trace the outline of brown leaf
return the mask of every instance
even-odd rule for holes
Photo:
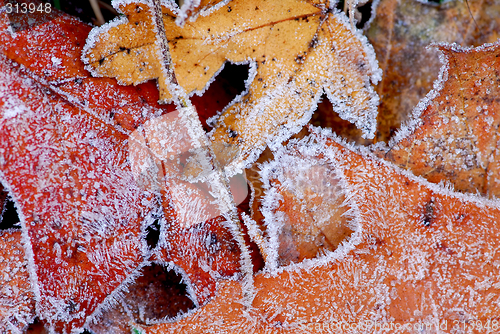
[[[465,326],[490,319],[497,324],[500,313],[497,303],[500,272],[495,263],[500,257],[499,219],[500,210],[498,201],[487,201],[474,196],[458,194],[402,171],[389,163],[379,160],[368,153],[344,147],[336,137],[320,132],[311,139],[296,143],[286,152],[304,157],[324,157],[343,182],[345,189],[352,195],[348,203],[356,209],[356,217],[359,230],[346,246],[323,259],[306,265],[295,265],[292,270],[279,271],[274,275],[259,274],[255,278],[256,296],[250,310],[238,303],[243,294],[238,282],[223,282],[219,296],[191,316],[172,324],[160,324],[144,329],[148,333],[200,332],[237,333],[249,332],[258,333],[309,332],[338,331],[339,326],[357,326],[358,331],[377,332],[377,326],[406,326],[407,333],[415,331],[413,326],[433,326],[437,323],[448,332],[458,324]]]
[[[491,197],[500,195],[500,173],[498,163],[498,128],[500,124],[500,89],[498,84],[500,80],[500,44],[496,44],[472,49],[461,48],[457,46],[439,46],[444,55],[446,63],[443,69],[443,78],[435,89],[415,111],[414,119],[396,135],[385,158],[404,168],[411,170],[414,174],[423,176],[429,181],[437,183],[444,181],[451,183],[459,191],[478,193]]]
[[[411,112],[416,105],[432,88],[433,83],[436,79],[441,65],[439,61],[439,53],[433,48],[426,48],[430,43],[437,42],[457,43],[463,46],[479,45],[496,41],[500,30],[500,7],[496,0],[474,1],[444,1],[438,5],[411,0],[400,1],[394,0],[381,0],[376,9],[376,16],[366,33],[375,50],[380,66],[383,71],[382,80],[375,89],[380,97],[377,140],[387,141],[400,126],[411,117]]]
[[[254,159],[264,149],[266,144],[277,143],[286,139],[308,121],[321,95],[325,92],[341,116],[361,128],[364,136],[371,137],[374,130],[377,98],[369,83],[378,81],[378,70],[373,61],[372,50],[361,36],[352,32],[345,17],[328,10],[329,2],[312,3],[297,0],[277,1],[249,1],[234,0],[205,17],[201,16],[194,22],[187,22],[182,29],[175,24],[171,11],[164,8],[164,20],[177,81],[190,94],[203,91],[211,79],[227,61],[239,63],[250,63],[252,67],[248,92],[226,109],[220,118],[213,133],[214,148],[223,165],[230,164],[235,171],[245,161]],[[92,31],[84,57],[95,75],[115,77],[124,84],[136,84],[149,79],[158,78],[161,100],[169,100],[170,96],[159,61],[156,39],[148,7],[140,3],[120,4],[120,9],[128,18]]]

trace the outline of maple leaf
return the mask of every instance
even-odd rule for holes
[[[456,43],[463,46],[476,46],[494,42],[499,38],[500,24],[500,11],[494,0],[461,2],[453,1],[445,1],[436,6],[433,2],[382,0],[377,6],[374,18],[366,32],[366,36],[374,48],[382,71],[382,79],[375,88],[380,97],[377,134],[377,141],[388,141],[399,127],[410,118],[414,107],[432,88],[434,82],[437,78],[441,64],[439,60],[439,52],[434,48],[426,48],[430,43]]]
[[[222,6],[207,16],[199,16],[195,22],[186,22],[182,28],[175,24],[175,9],[163,7],[163,20],[177,82],[190,94],[202,92],[226,61],[237,63],[250,63],[249,90],[233,102],[221,115],[212,134],[214,151],[230,176],[246,162],[254,160],[266,145],[279,144],[308,121],[322,94],[326,93],[341,117],[350,121],[363,130],[363,136],[370,137],[374,134],[377,98],[370,84],[378,80],[379,74],[372,50],[363,36],[351,29],[345,16],[335,12],[328,2],[310,3],[306,1],[249,1],[234,0]],[[92,31],[83,57],[94,75],[115,77],[124,84],[135,84],[157,77],[161,100],[168,101],[171,97],[159,57],[159,47],[148,5],[127,1],[116,3],[118,10],[128,16]]]
[[[14,36],[9,33],[9,22],[3,16],[0,32],[2,54],[0,64],[0,117],[1,180],[15,200],[26,236],[24,244],[27,250],[30,272],[37,301],[37,314],[52,331],[65,332],[81,330],[84,324],[95,318],[120,296],[117,289],[131,283],[130,275],[146,263],[148,251],[145,238],[146,230],[161,208],[161,199],[137,182],[131,169],[129,157],[129,135],[149,119],[174,109],[170,106],[161,107],[157,104],[158,94],[154,85],[147,83],[136,88],[119,86],[111,79],[91,78],[78,60],[90,27],[66,15],[57,15],[51,19],[33,23],[30,29],[17,32]],[[202,110],[208,117],[212,113],[205,111],[230,100],[219,92],[217,99],[205,98]],[[227,249],[223,248],[215,252],[223,262],[210,260],[215,269],[228,269],[223,265],[233,258],[223,255]],[[216,226],[211,229],[211,236],[231,243],[223,229]],[[167,253],[168,260],[182,266],[185,260]],[[200,257],[204,255],[205,249],[199,247],[195,249]],[[190,243],[178,247],[194,247]],[[189,281],[189,271],[184,280]],[[205,280],[211,287],[213,282]],[[17,62],[9,61],[5,56]]]

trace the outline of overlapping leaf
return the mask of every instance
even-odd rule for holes
[[[345,325],[356,331],[376,332],[383,326],[399,326],[401,332],[412,332],[424,326],[446,326],[446,332],[451,331],[459,324],[466,326],[478,320],[497,319],[500,315],[498,304],[499,270],[495,263],[499,258],[500,232],[497,222],[500,217],[499,203],[485,200],[478,197],[454,193],[405,172],[367,153],[344,145],[335,137],[325,132],[316,134],[308,140],[293,143],[282,153],[302,159],[326,159],[331,169],[342,181],[342,185],[350,195],[349,203],[355,210],[355,221],[359,229],[347,244],[325,258],[307,265],[295,265],[292,270],[279,271],[276,275],[259,274],[255,278],[257,295],[250,310],[238,303],[242,290],[237,281],[225,283],[218,297],[192,316],[172,324],[160,324],[145,330],[149,333],[199,332],[238,333],[248,332],[267,333],[335,331]]]
[[[226,61],[251,64],[251,69],[248,91],[225,110],[220,118],[212,135],[215,151],[223,165],[231,164],[230,173],[242,167],[242,163],[256,158],[267,144],[278,143],[286,139],[308,121],[321,95],[325,92],[341,116],[361,128],[365,137],[372,137],[375,130],[376,105],[377,99],[371,86],[379,77],[372,50],[361,35],[351,30],[346,18],[329,7],[329,2],[285,1],[245,1],[235,0],[219,8],[206,17],[201,16],[194,22],[187,22],[182,28],[176,25],[171,9],[163,8],[163,20],[177,80],[187,93],[201,92]],[[93,31],[89,40],[85,56],[91,70],[95,75],[115,77],[124,84],[138,83],[157,77],[161,99],[165,101],[171,98],[160,61],[159,50],[149,8],[145,4],[127,1],[117,3],[119,10],[127,15],[127,19],[120,19]]]

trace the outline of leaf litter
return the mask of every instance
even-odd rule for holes
[[[385,158],[435,183],[446,181],[453,185],[456,190],[481,194],[488,197],[497,197],[499,193],[499,173],[497,161],[498,150],[499,104],[500,60],[499,42],[475,48],[463,48],[456,45],[443,45],[437,46],[443,55],[444,65],[441,74],[441,79],[437,81],[435,87],[413,112],[412,119],[399,130],[390,143]]]
[[[435,310],[413,309],[419,300],[408,299],[406,294],[408,290],[406,284],[416,291],[412,296],[423,296],[428,300],[437,301],[434,305],[441,306],[448,301],[433,297],[443,295],[443,285],[436,287],[438,293],[428,296],[423,294],[434,290],[418,285],[423,280],[434,282],[428,274],[433,269],[434,278],[442,273],[439,268],[443,268],[444,273],[455,270],[454,274],[468,267],[479,277],[486,277],[483,271],[492,269],[493,276],[488,276],[486,281],[479,282],[470,274],[466,279],[470,284],[464,284],[461,278],[447,276],[438,283],[448,285],[444,288],[468,290],[456,294],[474,293],[474,308],[461,312],[456,308],[463,300],[454,300],[450,302],[455,308],[450,314],[461,319],[474,319],[475,311],[486,305],[483,296],[491,286],[496,286],[492,279],[497,276],[494,272],[495,268],[478,268],[479,264],[471,263],[483,255],[477,251],[477,246],[462,240],[462,235],[468,233],[473,240],[485,240],[491,224],[489,215],[496,215],[497,206],[496,202],[483,201],[473,196],[455,194],[443,187],[430,184],[375,158],[365,151],[346,144],[326,133],[312,135],[301,142],[295,140],[285,149],[275,146],[278,150],[278,156],[296,156],[296,161],[319,167],[320,175],[324,177],[336,175],[330,182],[349,189],[345,193],[350,195],[345,202],[351,207],[352,227],[357,227],[355,235],[347,242],[342,243],[336,250],[330,249],[324,252],[326,256],[314,261],[305,261],[301,264],[288,266],[286,270],[280,269],[270,276],[265,274],[257,275],[256,285],[257,289],[263,288],[254,301],[254,308],[263,311],[253,318],[248,316],[248,310],[244,311],[241,305],[233,303],[239,294],[238,282],[219,283],[228,290],[219,292],[218,299],[209,303],[197,312],[198,321],[202,321],[207,314],[210,320],[200,324],[208,327],[206,331],[215,330],[213,321],[226,321],[224,326],[228,328],[234,325],[236,329],[247,329],[271,326],[268,330],[278,331],[282,327],[292,328],[309,323],[308,319],[327,321],[332,314],[332,310],[340,310],[341,316],[335,319],[351,319],[356,316],[365,319],[369,316],[388,321],[387,314],[397,320],[406,319],[411,316],[421,319],[437,319]],[[304,187],[300,175],[288,172],[284,169],[284,173],[279,178],[284,179],[287,186],[300,196],[304,195],[304,189],[308,191],[308,186]],[[235,324],[231,314],[210,313],[221,306],[217,304],[222,296],[230,296],[230,300],[226,299],[226,306],[236,312],[234,316],[241,322]],[[347,279],[338,287],[332,287],[332,277],[329,266],[339,273],[347,275]],[[404,194],[392,190],[411,186],[416,187],[410,196],[413,212],[405,207],[410,206]],[[188,325],[192,318],[187,318],[175,324],[154,326],[148,329],[152,331],[163,330],[168,326]],[[325,295],[325,290],[327,296],[342,296],[344,300],[327,300],[324,306],[316,297]],[[488,240],[486,256],[493,258],[496,240]],[[274,298],[291,300],[291,303],[276,308]],[[373,268],[385,268],[388,276],[392,275],[400,279],[388,281],[381,270],[373,270]],[[405,250],[401,235],[411,241],[411,251]],[[364,233],[373,229],[385,238],[374,238],[370,233],[367,237]],[[428,229],[432,228],[437,229],[436,235],[418,230],[422,225]],[[407,276],[401,278],[401,273],[396,270],[403,262]],[[401,224],[407,220],[413,228],[410,234]],[[446,233],[445,226],[450,230],[450,223],[453,227],[458,224],[458,232],[453,229],[451,235]],[[425,241],[434,237],[439,237],[437,244],[429,244]],[[309,310],[302,303],[304,296],[311,302]],[[13,112],[14,116],[7,118],[11,119],[21,116],[25,110],[20,112]],[[401,305],[394,303],[386,303],[393,298],[402,301]],[[395,207],[402,210],[398,215],[390,215]],[[392,187],[380,189],[382,184],[396,184]],[[484,310],[486,315],[494,315],[495,310]],[[385,249],[388,257],[380,256],[379,251]],[[276,220],[269,219],[268,226],[276,225]],[[460,215],[446,214],[459,209]],[[439,313],[452,308],[438,307]],[[398,257],[394,250],[403,251],[403,255]],[[440,256],[444,253],[451,257],[443,260]],[[368,227],[362,224],[363,218],[370,223]],[[376,309],[376,313],[367,313],[367,309]],[[437,254],[429,253],[429,249],[438,250]],[[276,207],[272,207],[271,216],[276,213]],[[388,295],[389,283],[394,287]],[[411,233],[417,236],[415,240],[409,237]],[[475,294],[474,288],[479,288],[479,294]],[[482,215],[485,220],[476,222]],[[458,255],[454,252],[457,248],[461,250]],[[327,172],[328,168],[333,168],[333,173]],[[278,210],[288,210],[285,205]],[[376,225],[381,221],[386,222],[381,226]],[[270,248],[276,248],[280,245],[274,244]],[[447,204],[452,209],[444,210]],[[267,323],[258,323],[264,318]],[[372,303],[366,307],[366,300]],[[473,230],[472,224],[480,231]],[[58,65],[57,59],[51,63]],[[361,251],[356,251],[355,247],[360,247]],[[292,278],[297,272],[300,276]],[[373,281],[375,285],[375,296],[373,289]],[[368,298],[360,301],[361,296]],[[367,261],[361,264],[355,261]],[[351,305],[359,305],[357,309]],[[194,322],[195,327],[201,325]],[[376,199],[372,198],[375,191]],[[311,276],[310,271],[317,275]],[[315,140],[321,143],[315,145]],[[319,151],[321,156],[315,156]],[[378,217],[382,220],[372,220]],[[366,292],[366,297],[360,291]],[[270,297],[264,295],[270,292]],[[388,199],[393,201],[382,202]],[[291,197],[292,201],[298,199]],[[356,199],[359,194],[361,199]],[[299,197],[299,202],[304,203]],[[443,240],[452,242],[440,242]],[[393,253],[396,259],[392,259]],[[339,271],[337,267],[344,269]],[[221,331],[221,327],[216,328]]]
[[[456,43],[462,46],[477,46],[487,43],[493,43],[499,38],[500,24],[500,7],[496,0],[474,1],[414,1],[381,0],[376,6],[376,15],[370,26],[365,31],[367,38],[373,46],[383,74],[381,80],[375,88],[380,97],[378,120],[377,141],[388,141],[402,124],[411,118],[413,108],[431,90],[440,70],[439,51],[434,48],[427,48],[432,43]]]

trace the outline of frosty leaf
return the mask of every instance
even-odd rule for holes
[[[381,82],[377,85],[376,90],[380,97],[377,139],[387,141],[400,126],[411,117],[411,112],[420,100],[431,90],[440,68],[439,53],[435,48],[425,48],[433,42],[457,43],[461,45],[479,45],[496,41],[500,30],[500,8],[495,0],[479,1],[440,1],[438,6],[435,1],[427,1],[408,0],[404,1],[390,0],[381,0],[376,9],[376,16],[366,33],[368,39],[373,45],[383,74]]]
[[[26,327],[35,317],[35,297],[30,283],[28,271],[28,265],[22,243],[21,231],[15,230],[0,230],[0,332],[5,333],[15,333],[23,331]]]
[[[40,316],[61,331],[80,328],[87,317],[99,307],[99,312],[108,309],[110,300],[117,295],[108,296],[141,261],[145,244],[139,236],[152,221],[148,214],[157,210],[157,202],[136,184],[128,156],[129,147],[127,141],[134,130],[150,119],[172,110],[174,106],[159,106],[157,89],[152,82],[135,87],[118,86],[114,80],[105,78],[90,78],[79,59],[84,42],[90,28],[77,20],[61,14],[57,18],[12,35],[7,30],[0,30],[0,52],[24,66],[28,73],[20,73],[12,68],[13,64],[2,58],[2,114],[0,118],[2,126],[2,170],[9,185],[15,184],[14,193],[20,197],[21,209],[34,244],[33,256],[40,285]],[[231,100],[224,83],[219,81],[210,86],[217,94],[193,98],[203,122]],[[52,298],[56,293],[65,298],[79,318],[73,319],[59,310],[58,299]],[[101,265],[117,272],[103,273],[84,260],[91,255],[97,255],[91,259],[104,261]],[[50,227],[62,225],[66,220],[70,224],[64,228],[72,231],[63,235],[55,244],[52,238],[57,232]],[[58,261],[66,260],[66,249],[74,251],[69,267],[59,271]],[[102,253],[94,254],[82,247],[93,248],[96,241]],[[83,233],[90,226],[94,235],[89,241]],[[40,215],[36,230],[31,225],[35,213]],[[65,174],[70,172],[67,184],[60,183],[59,177],[66,178]],[[52,254],[44,247],[54,245],[56,253]],[[40,238],[33,236],[35,232],[46,236]],[[7,22],[1,21],[1,29],[6,28]],[[107,296],[105,306],[100,305]]]
[[[272,162],[263,165],[261,174],[265,187],[265,195],[261,201],[262,206],[258,209],[263,212],[265,224],[268,228],[268,243],[266,253],[272,255],[267,259],[271,266],[281,266],[301,262],[307,258],[314,258],[327,252],[335,250],[353,231],[354,226],[349,226],[350,219],[347,214],[349,207],[344,204],[345,196],[337,178],[325,160],[312,157],[305,157],[291,152],[278,154]]]
[[[454,322],[470,323],[477,320],[498,319],[500,312],[498,305],[500,270],[496,264],[500,258],[500,225],[500,205],[498,201],[485,200],[475,196],[456,193],[408,173],[363,151],[359,152],[345,146],[336,138],[327,133],[319,133],[290,147],[307,157],[320,156],[328,161],[350,195],[348,202],[353,208],[360,229],[347,245],[338,249],[328,257],[302,265],[294,265],[293,269],[280,271],[275,275],[258,274],[255,278],[256,297],[251,310],[245,309],[239,302],[242,296],[240,283],[229,281],[221,284],[219,296],[193,315],[172,324],[160,324],[144,330],[148,333],[172,333],[181,331],[185,333],[244,333],[297,332],[313,333],[329,331],[334,332],[343,323],[349,326],[368,326],[354,332],[378,332],[375,326],[389,325],[412,326],[410,331],[421,322],[445,324],[449,330]]]
[[[214,148],[223,166],[231,163],[230,174],[241,168],[244,161],[254,159],[266,145],[283,141],[308,121],[321,95],[325,92],[342,118],[347,119],[362,129],[365,137],[374,136],[377,98],[370,83],[378,81],[379,73],[371,47],[359,33],[351,31],[347,20],[343,15],[328,9],[329,3],[312,4],[305,1],[294,0],[282,1],[252,1],[234,0],[206,16],[199,16],[195,22],[186,22],[183,29],[176,25],[171,10],[163,7],[165,28],[177,80],[188,93],[202,92],[226,61],[251,64],[251,69],[248,91],[225,110],[217,123],[213,134]],[[116,3],[127,18],[121,18],[93,31],[89,37],[84,55],[89,68],[95,75],[115,77],[124,84],[136,84],[157,77],[161,100],[166,101],[171,98],[159,61],[158,50],[149,8],[143,3],[126,1]]]
[[[500,171],[498,163],[498,128],[500,124],[500,105],[498,97],[500,93],[498,82],[500,82],[500,43],[471,49],[455,46],[439,46],[445,60],[441,81],[437,82],[435,88],[415,110],[412,121],[397,133],[386,156],[387,159],[435,183],[447,181],[454,185],[457,190],[483,194],[491,197],[500,195]]]
[[[26,239],[27,255],[37,301],[37,314],[51,327],[62,333],[80,330],[87,319],[97,308],[143,260],[145,245],[141,240],[142,228],[141,223],[157,204],[135,184],[127,158],[127,123],[113,122],[113,113],[134,117],[159,112],[145,101],[139,90],[116,86],[111,80],[89,78],[81,63],[71,58],[80,53],[88,27],[64,15],[58,18],[12,36],[5,29],[0,32],[2,53],[26,65],[25,71],[1,56],[0,79],[0,160],[2,182],[8,186],[18,204],[18,209]],[[7,23],[1,20],[3,29]],[[95,107],[100,101],[107,102]]]

